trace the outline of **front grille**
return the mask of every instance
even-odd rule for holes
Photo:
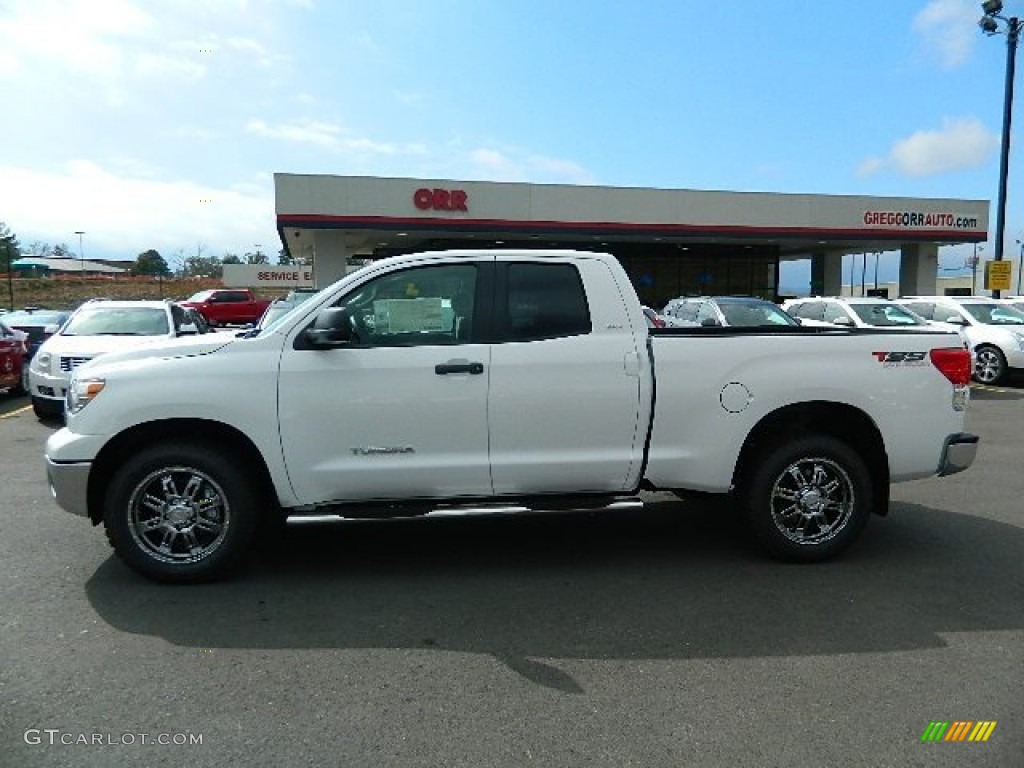
[[[69,372],[92,359],[91,357],[60,357],[60,367],[62,371]]]

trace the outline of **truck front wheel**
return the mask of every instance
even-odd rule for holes
[[[754,535],[771,554],[779,559],[804,562],[821,561],[835,556],[852,544],[864,528],[871,513],[871,476],[863,460],[846,443],[827,436],[807,436],[782,444],[779,448],[761,454],[746,489],[745,500],[748,518]]]
[[[207,581],[226,575],[246,554],[256,528],[260,507],[260,497],[241,471],[221,455],[202,446],[183,443],[151,447],[130,458],[115,474],[109,486],[104,509],[104,523],[107,535],[118,556],[131,568],[154,580],[170,583],[189,583]]]

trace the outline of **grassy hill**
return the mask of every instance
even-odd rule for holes
[[[9,309],[30,306],[69,310],[74,309],[87,300],[94,298],[125,299],[158,299],[167,298],[182,300],[201,290],[224,287],[219,278],[185,279],[165,279],[120,277],[116,279],[102,278],[18,278],[8,281],[5,276],[0,276],[0,307]],[[262,292],[261,298],[275,298],[286,293],[288,289],[269,289]]]

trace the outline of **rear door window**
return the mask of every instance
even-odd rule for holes
[[[573,264],[509,263],[506,268],[505,283],[507,288],[503,311],[498,319],[499,339],[506,341],[529,341],[587,334],[592,331],[592,322],[583,284],[577,269]]]

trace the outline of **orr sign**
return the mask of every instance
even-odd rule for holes
[[[468,195],[464,190],[436,188],[431,189],[425,188],[419,188],[413,194],[413,202],[416,208],[423,211],[457,211],[468,212]]]

